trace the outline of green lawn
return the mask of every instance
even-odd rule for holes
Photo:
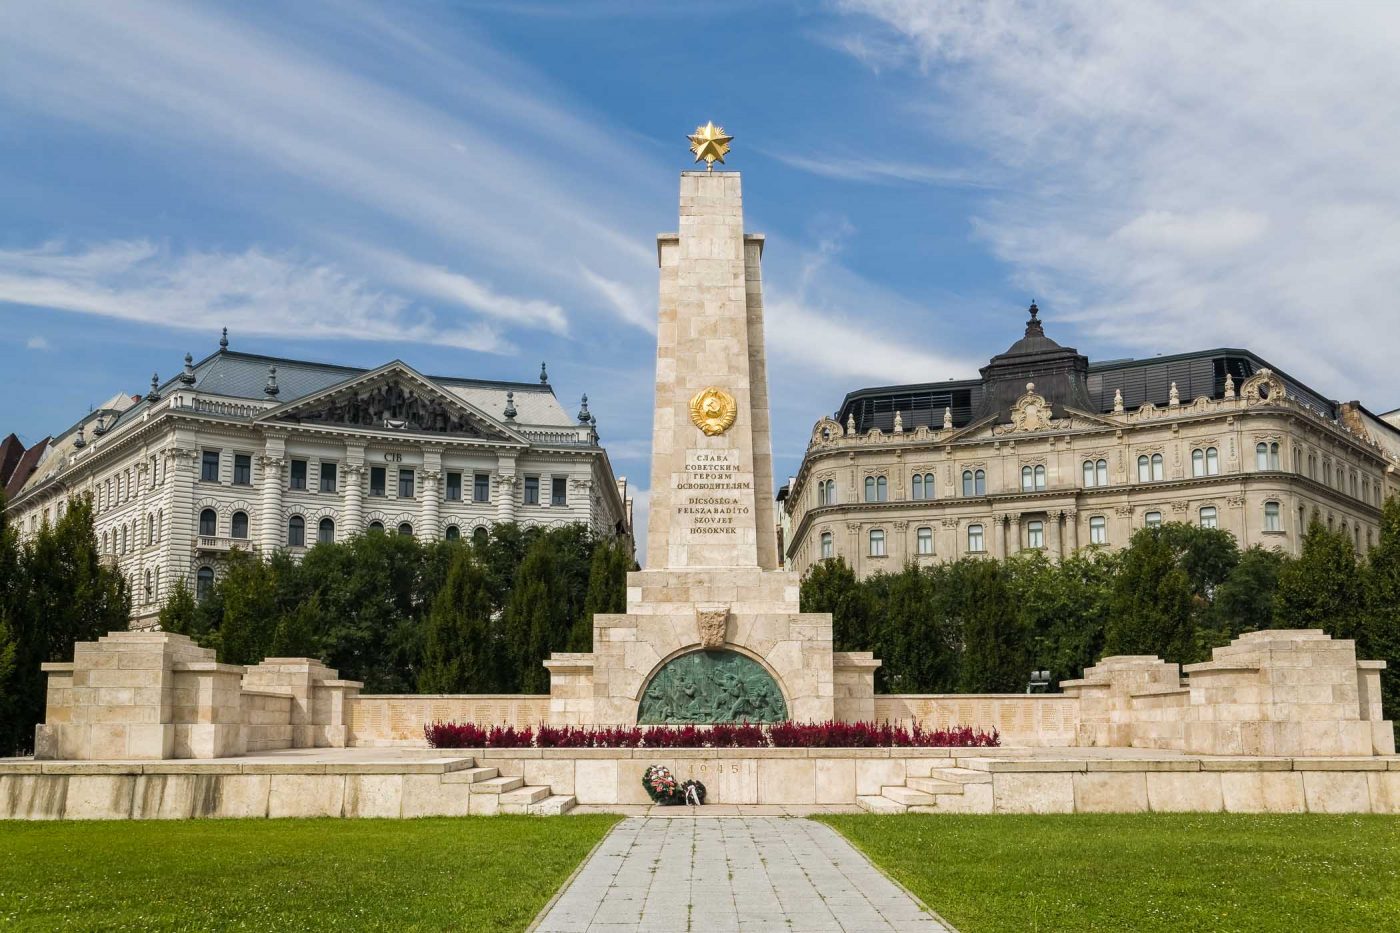
[[[987,816],[929,815],[877,816],[820,816],[963,933],[1043,931],[1330,931],[1400,929],[1400,818],[1382,816],[1147,814],[1143,815]]]
[[[0,928],[114,930],[307,929],[522,931],[617,818],[591,815],[563,818],[509,816],[413,820],[286,820],[50,823],[0,822]]]

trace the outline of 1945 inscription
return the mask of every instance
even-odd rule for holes
[[[739,531],[735,520],[750,514],[750,507],[744,504],[743,491],[752,491],[752,481],[740,468],[738,450],[708,450],[692,449],[687,451],[685,474],[677,485],[677,514],[683,516],[691,534],[714,535],[734,535]]]

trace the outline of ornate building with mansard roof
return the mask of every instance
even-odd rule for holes
[[[9,511],[23,534],[57,517],[74,496],[91,494],[101,553],[124,572],[133,587],[133,628],[154,625],[161,600],[172,585],[182,580],[198,592],[212,584],[232,549],[301,551],[321,541],[336,541],[371,528],[432,539],[484,534],[493,523],[514,521],[529,525],[587,524],[597,534],[631,535],[626,480],[615,477],[585,396],[577,415],[568,414],[557,399],[542,365],[538,381],[517,383],[422,375],[398,360],[370,370],[231,352],[226,330],[217,352],[197,363],[187,354],[183,373],[164,383],[153,377],[148,395],[117,396],[41,446],[34,463],[11,477]]]
[[[981,369],[979,379],[864,389],[848,394],[836,415],[818,420],[797,476],[783,491],[782,545],[790,567],[802,572],[823,558],[842,557],[861,575],[982,553],[999,557],[1034,548],[1056,560],[1081,546],[1121,547],[1138,527],[1174,521],[1227,529],[1245,547],[1259,545],[1297,554],[1302,531],[1313,516],[1351,536],[1362,553],[1377,539],[1381,502],[1400,491],[1400,427],[1357,403],[1330,401],[1246,350],[1221,349],[1149,359],[1095,362],[1047,337],[1034,303],[1023,337]]]

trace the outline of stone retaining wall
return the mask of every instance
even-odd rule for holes
[[[874,700],[874,720],[907,724],[916,722],[925,727],[934,729],[964,726],[998,730],[1004,745],[1034,747],[1075,745],[1079,721],[1079,700],[1062,694],[955,695],[875,695]]]

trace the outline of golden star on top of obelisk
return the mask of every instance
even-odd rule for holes
[[[711,120],[706,125],[697,127],[696,132],[689,136],[691,151],[695,153],[695,162],[706,161],[708,171],[712,171],[714,162],[724,163],[724,155],[728,153],[733,136],[726,135],[722,127],[716,127]]]

